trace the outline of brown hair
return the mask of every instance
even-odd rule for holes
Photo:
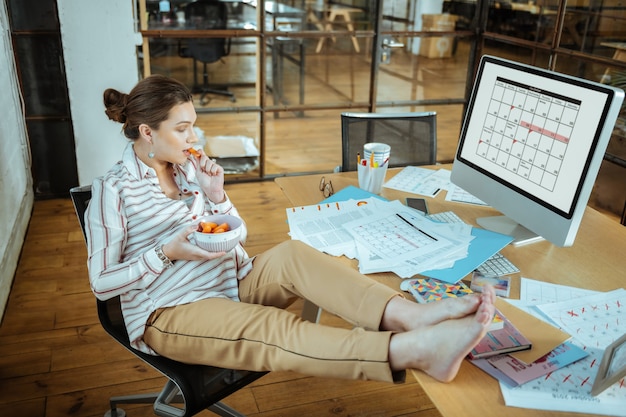
[[[106,108],[105,112],[109,119],[123,124],[122,130],[127,138],[132,139],[140,138],[138,128],[140,124],[146,124],[153,129],[158,129],[161,122],[167,119],[171,109],[176,105],[192,101],[192,96],[188,88],[177,80],[160,75],[151,75],[138,82],[129,94],[122,93],[115,89],[109,88],[104,91],[103,100]]]

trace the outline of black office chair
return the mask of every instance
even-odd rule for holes
[[[191,92],[201,94],[200,103],[205,106],[211,100],[206,96],[211,93],[229,97],[232,102],[236,101],[234,94],[225,88],[210,87],[208,78],[208,64],[220,61],[222,57],[229,55],[230,51],[230,39],[224,38],[189,38],[186,43],[180,42],[179,47],[179,56],[193,59],[194,85]],[[223,2],[214,0],[199,0],[185,5],[185,17],[188,29],[201,30],[222,30],[227,28],[228,15],[227,4]],[[197,60],[203,63],[203,82],[199,85],[197,74]]]
[[[436,121],[436,112],[416,112],[412,113],[341,113],[342,139],[342,160],[341,171],[355,171],[357,167],[357,153],[362,153],[364,143],[377,142],[385,143],[391,146],[391,152],[389,167],[396,167],[424,165],[431,165],[436,163],[437,142]]]
[[[125,417],[125,412],[116,404],[154,404],[154,414],[163,417],[187,417],[195,415],[201,411],[207,409],[221,416],[228,417],[244,417],[238,412],[219,401],[266,374],[266,372],[239,371],[208,366],[184,364],[161,356],[153,356],[136,350],[130,346],[129,338],[123,320],[119,296],[105,301],[97,300],[98,315],[103,328],[114,338],[132,353],[166,376],[168,380],[161,392],[115,397],[110,398],[110,410],[106,412],[105,417]],[[85,232],[84,214],[91,196],[91,186],[71,188],[70,193],[83,233]]]

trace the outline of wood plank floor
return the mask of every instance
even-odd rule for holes
[[[166,379],[129,353],[106,334],[99,324],[95,308],[95,300],[89,288],[86,265],[86,248],[69,198],[36,202],[5,314],[0,329],[0,416],[41,417],[77,416],[84,417],[103,416],[111,396],[160,390]],[[287,416],[404,416],[434,417],[440,415],[415,380],[409,375],[405,384],[396,385],[376,382],[348,381],[308,377],[292,373],[271,373],[231,396],[225,402],[247,415],[260,417]],[[229,184],[228,192],[249,225],[248,252],[255,254],[289,238],[284,209],[289,205],[278,186],[271,182]],[[125,406],[128,417],[153,416],[151,406]],[[347,326],[342,320],[324,312],[321,322],[337,326]],[[291,307],[296,314],[301,307],[301,302]],[[214,415],[206,411],[199,415]]]

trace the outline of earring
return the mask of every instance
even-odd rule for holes
[[[155,155],[153,151],[150,151],[148,155],[148,156],[150,159],[154,158]]]

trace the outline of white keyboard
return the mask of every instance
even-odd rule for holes
[[[427,215],[428,219],[436,221],[443,223],[464,223],[462,219],[458,215],[452,211],[445,212],[435,213]]]
[[[476,269],[480,273],[485,276],[501,276],[516,273],[521,271],[516,266],[500,253],[498,252],[486,261]]]

